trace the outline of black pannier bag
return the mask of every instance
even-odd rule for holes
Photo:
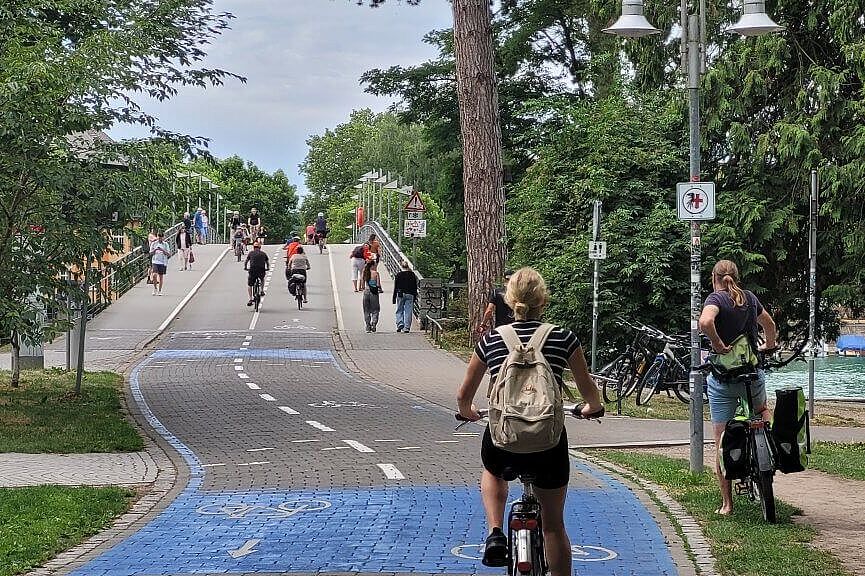
[[[733,419],[727,422],[721,437],[720,456],[720,467],[722,472],[727,480],[732,480],[746,478],[749,472],[748,459],[748,447],[747,436],[749,424],[746,420]]]
[[[808,463],[808,456],[811,452],[810,439],[809,414],[806,407],[806,399],[801,386],[776,390],[776,401],[772,429],[776,452],[777,469],[784,473],[791,473],[804,471]]]

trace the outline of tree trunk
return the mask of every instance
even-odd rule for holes
[[[497,88],[495,78],[492,21],[489,0],[453,0],[455,54],[463,157],[463,176],[469,300],[469,322],[472,334],[476,334],[490,291],[503,272],[505,244],[504,209],[504,192],[502,184],[502,157]]]
[[[13,330],[11,340],[12,351],[11,360],[11,388],[18,388],[20,383],[20,344],[18,332]]]

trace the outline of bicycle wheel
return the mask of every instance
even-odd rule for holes
[[[690,385],[689,380],[680,380],[674,383],[673,387],[673,391],[677,398],[682,402],[686,404],[690,404]]]
[[[296,295],[297,305],[298,309],[302,309],[302,299],[303,301],[302,293],[301,289],[299,287],[295,289],[297,293]]]
[[[241,261],[242,251],[240,248],[235,248],[235,252],[237,260],[237,262],[240,262]]]
[[[619,382],[630,372],[630,357],[622,355],[604,368],[598,375],[604,376],[601,383],[602,385],[602,395],[605,402],[609,403],[618,401],[620,386]]]
[[[623,397],[627,397],[634,393],[642,381],[649,367],[647,359],[643,353],[638,353],[635,357],[627,381],[623,381],[622,393]]]
[[[752,473],[751,479],[752,485],[760,501],[762,514],[765,521],[772,524],[776,523],[776,510],[773,487],[773,471],[757,471]]]
[[[257,280],[254,286],[254,308],[255,312],[258,312],[260,308],[261,296],[261,285],[259,280]]]
[[[647,405],[656,392],[665,375],[664,362],[656,360],[649,368],[639,385],[636,397],[636,405]]]

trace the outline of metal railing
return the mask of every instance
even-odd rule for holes
[[[365,243],[371,234],[376,233],[382,248],[381,260],[391,275],[395,276],[401,269],[401,263],[404,259],[409,263],[418,280],[418,296],[415,300],[414,307],[414,314],[420,320],[422,328],[431,332],[433,339],[439,344],[443,330],[441,325],[437,320],[446,316],[448,311],[448,305],[459,292],[468,286],[464,283],[447,282],[440,278],[425,278],[416,268],[408,257],[377,221],[368,221],[358,231],[358,240]]]

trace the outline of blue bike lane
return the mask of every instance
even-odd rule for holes
[[[150,425],[181,456],[190,472],[188,483],[176,499],[143,528],[71,572],[74,576],[106,576],[210,574],[339,573],[502,574],[505,570],[485,568],[478,560],[486,529],[476,477],[480,470],[478,434],[454,434],[451,414],[413,398],[392,399],[392,390],[379,389],[345,372],[329,349],[253,348],[159,350],[137,367],[130,376],[133,398]],[[214,485],[213,474],[232,475],[224,464],[207,462],[186,442],[184,430],[173,430],[160,419],[166,408],[152,409],[147,399],[157,394],[147,391],[179,365],[205,361],[228,373],[224,384],[264,398],[268,389],[292,402],[293,408],[279,405],[280,415],[300,419],[284,421],[287,435],[269,443],[286,447],[263,448],[261,460],[237,464],[248,469],[273,465],[275,448],[285,452],[279,464],[290,472],[280,486],[228,489]],[[567,528],[573,544],[574,574],[599,575],[684,574],[675,563],[664,535],[652,514],[631,490],[610,475],[575,459],[566,510]],[[367,406],[396,406],[412,413],[415,422],[431,421],[421,434],[398,446],[385,439],[351,443],[370,461],[311,462],[302,451],[326,441],[308,435],[306,423],[326,438],[341,422],[303,414],[302,406],[331,405],[314,393],[300,401],[300,388],[281,388],[263,376],[264,364],[314,367],[345,390],[350,383],[361,388],[351,397],[364,399]],[[475,461],[474,469],[461,470],[463,482],[435,482],[436,469],[452,467],[456,461]],[[426,440],[433,441],[431,429],[441,436],[427,462],[415,449]],[[315,459],[355,452],[335,444],[319,448]],[[334,480],[303,485],[290,479],[323,472]],[[274,403],[263,401],[252,420],[269,421],[268,411]],[[399,460],[401,448],[421,459],[414,464]],[[252,362],[262,363],[259,374],[253,374]],[[378,473],[381,481],[363,480]],[[358,482],[340,480],[355,475]],[[214,435],[220,425],[214,418]]]

